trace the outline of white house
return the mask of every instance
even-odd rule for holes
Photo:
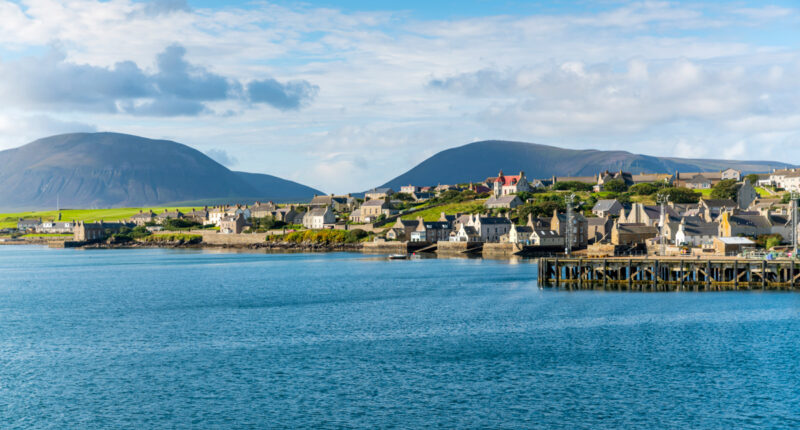
[[[326,225],[335,223],[336,219],[334,214],[330,206],[325,206],[325,207],[310,209],[303,218],[303,226],[308,229],[323,229]]]

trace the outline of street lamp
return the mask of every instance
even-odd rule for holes
[[[568,255],[571,253],[572,243],[572,221],[573,217],[572,208],[575,198],[575,194],[571,193],[565,196],[566,210],[566,217],[565,240],[565,254]]]

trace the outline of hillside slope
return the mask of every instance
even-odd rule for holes
[[[636,173],[672,173],[676,171],[714,171],[732,167],[747,172],[766,172],[773,168],[785,167],[785,163],[762,161],[746,161],[691,159],[645,156],[622,151],[579,150],[565,149],[551,146],[512,141],[481,141],[442,151],[427,159],[405,173],[387,182],[382,186],[396,189],[406,184],[425,185],[450,184],[483,180],[498,173],[499,168],[507,174],[516,174],[523,170],[528,178],[548,178],[554,176],[583,176],[594,175],[606,169],[613,171],[620,170]]]
[[[195,149],[176,142],[150,139],[117,133],[73,133],[43,138],[21,147],[0,152],[0,209],[7,210],[54,208],[58,198],[61,207],[84,208],[129,207],[164,204],[174,202],[216,198],[233,200],[239,197],[255,197],[280,201],[293,198],[308,198],[319,191],[293,182],[267,175],[249,174],[245,177],[240,173],[231,171]],[[259,182],[249,176],[262,177]]]

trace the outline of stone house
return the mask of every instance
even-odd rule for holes
[[[745,212],[735,210],[723,212],[719,219],[719,236],[726,237],[746,236],[753,237],[764,235],[772,234],[772,224],[769,217],[753,212]]]
[[[597,182],[595,187],[595,191],[602,191],[606,183],[613,180],[620,180],[624,182],[626,186],[630,186],[634,184],[633,178],[631,173],[621,171],[615,172],[609,172],[607,169],[606,171],[599,173],[597,178]]]
[[[528,245],[530,244],[530,237],[533,231],[533,228],[527,225],[523,226],[519,226],[515,224],[512,224],[509,231],[507,236],[508,242],[512,243],[516,243]]]
[[[535,246],[550,247],[556,246],[561,247],[565,247],[565,237],[552,230],[539,230],[533,229],[530,235],[530,244]]]
[[[303,214],[296,211],[294,206],[287,206],[276,209],[273,213],[273,216],[275,220],[283,222],[287,224],[302,224]]]
[[[755,243],[751,240],[744,237],[715,237],[713,240],[713,246],[717,255],[724,256],[737,254],[748,248],[755,248]]]
[[[390,197],[395,192],[390,188],[383,187],[385,188],[375,188],[365,192],[365,198],[369,200],[373,200],[386,199]]]
[[[255,218],[264,218],[270,216],[274,216],[274,212],[278,209],[276,205],[271,201],[264,203],[257,201],[250,209],[250,215]]]
[[[381,215],[390,215],[391,211],[391,205],[384,199],[372,199],[363,203],[360,208],[360,214],[363,222],[373,222]]]
[[[409,194],[413,194],[419,192],[420,192],[420,187],[408,184],[410,185],[402,186],[401,185],[400,192],[400,193]]]
[[[509,232],[512,224],[508,218],[502,217],[491,217],[475,215],[471,219],[470,226],[474,227],[483,242],[499,242],[501,237]]]
[[[496,196],[504,196],[521,192],[530,192],[532,189],[525,175],[522,171],[517,175],[509,176],[505,176],[501,169],[498,175],[499,176],[487,178],[486,183],[493,191]]]
[[[670,174],[650,174],[642,173],[632,175],[632,179],[634,184],[647,183],[664,183],[670,185],[672,185],[676,175]]]
[[[592,213],[598,217],[614,216],[618,216],[624,208],[622,204],[618,200],[614,199],[602,199],[597,201],[597,202],[592,209]]]
[[[305,228],[310,229],[323,229],[328,225],[335,224],[336,218],[330,206],[326,206],[324,207],[310,208],[310,210],[303,216],[302,223]]]
[[[485,202],[485,206],[490,209],[497,208],[503,208],[512,209],[517,207],[523,203],[519,197],[515,195],[503,195],[499,196],[493,195]]]
[[[450,239],[448,239],[452,242],[482,242],[481,237],[477,230],[473,227],[465,224],[460,224],[458,230],[451,232]]]
[[[348,218],[350,222],[355,223],[364,223],[363,218],[361,214],[361,210],[362,209],[359,208],[352,210]]]
[[[588,244],[588,220],[581,214],[576,211],[573,215],[571,230],[571,239],[573,248],[585,248]],[[549,230],[557,231],[559,235],[567,237],[567,217],[565,213],[559,213],[555,209],[550,222]]]
[[[222,234],[237,234],[241,233],[246,225],[246,221],[242,213],[237,213],[237,214],[226,216],[221,218],[219,224],[220,228],[219,232]]]
[[[169,211],[165,208],[164,211],[155,215],[155,221],[160,224],[162,224],[168,219],[182,219],[184,216],[184,214],[178,210],[173,211]]]
[[[146,224],[151,222],[155,222],[155,213],[151,210],[144,211],[140,210],[139,213],[135,214],[129,218],[130,222],[138,226],[142,226]]]
[[[737,185],[737,198],[736,200],[738,209],[746,210],[755,200],[759,198],[759,195],[754,186],[749,180],[745,179],[743,182]]]
[[[434,197],[434,194],[429,192],[413,192],[415,193],[411,193],[411,197],[413,198],[415,202],[423,202],[429,200]]]
[[[701,199],[699,203],[700,212],[706,221],[716,221],[722,212],[738,208],[738,204],[734,201],[730,199]]]
[[[418,217],[418,225],[416,229],[410,233],[410,240],[413,242],[428,242],[449,241],[450,233],[453,231],[450,223],[439,221],[425,221]]]
[[[117,233],[123,228],[132,228],[137,226],[132,223],[117,222],[115,223],[101,221],[93,223],[87,223],[80,221],[74,226],[73,236],[74,240],[82,242],[87,241],[94,241],[106,239],[111,234]]]
[[[389,232],[387,232],[387,239],[402,241],[409,241],[411,237],[411,233],[417,229],[421,220],[422,219],[409,220],[405,220],[398,218],[391,228]]]
[[[331,206],[335,212],[349,212],[357,206],[357,200],[349,194],[340,196],[334,195],[315,195],[312,199],[309,205],[311,207],[316,207]]]
[[[705,244],[710,244],[719,232],[719,222],[706,222],[702,217],[683,217],[678,221],[672,221],[667,223],[664,227],[664,234],[666,239],[677,245],[683,245],[699,247]]]
[[[587,227],[588,243],[608,242],[610,240],[611,230],[613,227],[613,220],[608,216],[603,217],[591,217],[587,218]]]
[[[620,223],[627,224],[635,224],[658,225],[661,217],[661,209],[659,205],[645,205],[641,203],[634,203],[632,206],[630,211],[626,214],[624,210],[621,211],[619,219]],[[666,205],[665,208],[665,216],[675,218],[680,218],[680,216],[673,207]]]
[[[17,230],[21,232],[34,231],[40,226],[42,222],[41,218],[35,219],[29,219],[19,218],[17,224]]]
[[[206,224],[209,218],[209,212],[207,207],[205,207],[200,209],[196,209],[192,208],[192,210],[185,214],[184,213],[184,218],[191,221],[202,224]]]
[[[611,243],[614,245],[621,245],[626,246],[645,243],[649,239],[657,237],[659,233],[658,227],[641,223],[632,224],[622,223],[618,221],[614,223],[611,234]]]

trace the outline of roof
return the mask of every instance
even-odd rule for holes
[[[730,216],[729,221],[732,225],[746,226],[764,229],[769,229],[771,226],[769,221],[766,217],[759,215],[746,215],[738,214]]]
[[[588,217],[587,220],[589,226],[600,226],[605,224],[610,221],[609,220],[608,218],[598,217]]]
[[[463,230],[469,235],[478,235],[478,233],[476,229],[474,227],[470,226],[462,225]]]
[[[508,218],[500,217],[479,217],[479,222],[482,224],[511,224],[511,222]]]
[[[518,232],[531,233],[535,230],[531,227],[526,225],[527,226],[515,226],[514,229]]]
[[[561,235],[556,231],[550,230],[536,229],[533,233],[538,236],[541,237],[561,237]]]
[[[432,222],[424,222],[424,227],[427,229],[448,229],[450,228],[450,224],[448,222],[434,221]]]
[[[701,203],[703,203],[709,207],[716,208],[722,207],[733,208],[738,206],[732,199],[701,199]]]
[[[310,216],[322,216],[327,212],[329,208],[326,206],[324,207],[320,207],[311,209],[308,213],[307,215]]]
[[[660,232],[657,227],[644,224],[618,224],[617,227],[618,231],[621,232],[635,234],[651,234],[656,235]]]
[[[520,200],[518,196],[514,195],[506,195],[498,197],[492,196],[486,201],[485,205],[496,204],[509,204],[516,200]]]
[[[718,240],[728,245],[752,245],[755,243],[751,239],[743,237],[716,237],[715,240]]]
[[[365,194],[370,194],[374,193],[381,194],[386,194],[392,192],[391,188],[382,187],[380,188],[374,188],[365,192]]]
[[[618,204],[621,208],[621,204],[615,199],[602,199],[598,200],[594,207],[593,206],[592,211],[601,211],[605,212],[611,210],[615,204]]]
[[[499,182],[503,186],[507,186],[516,185],[521,180],[521,175],[506,176],[502,174],[502,171],[500,171],[500,175],[497,177],[487,178],[487,183],[492,183]]]
[[[366,201],[362,204],[362,208],[364,206],[382,206],[387,204],[388,203],[384,200],[380,199],[374,199]]]

